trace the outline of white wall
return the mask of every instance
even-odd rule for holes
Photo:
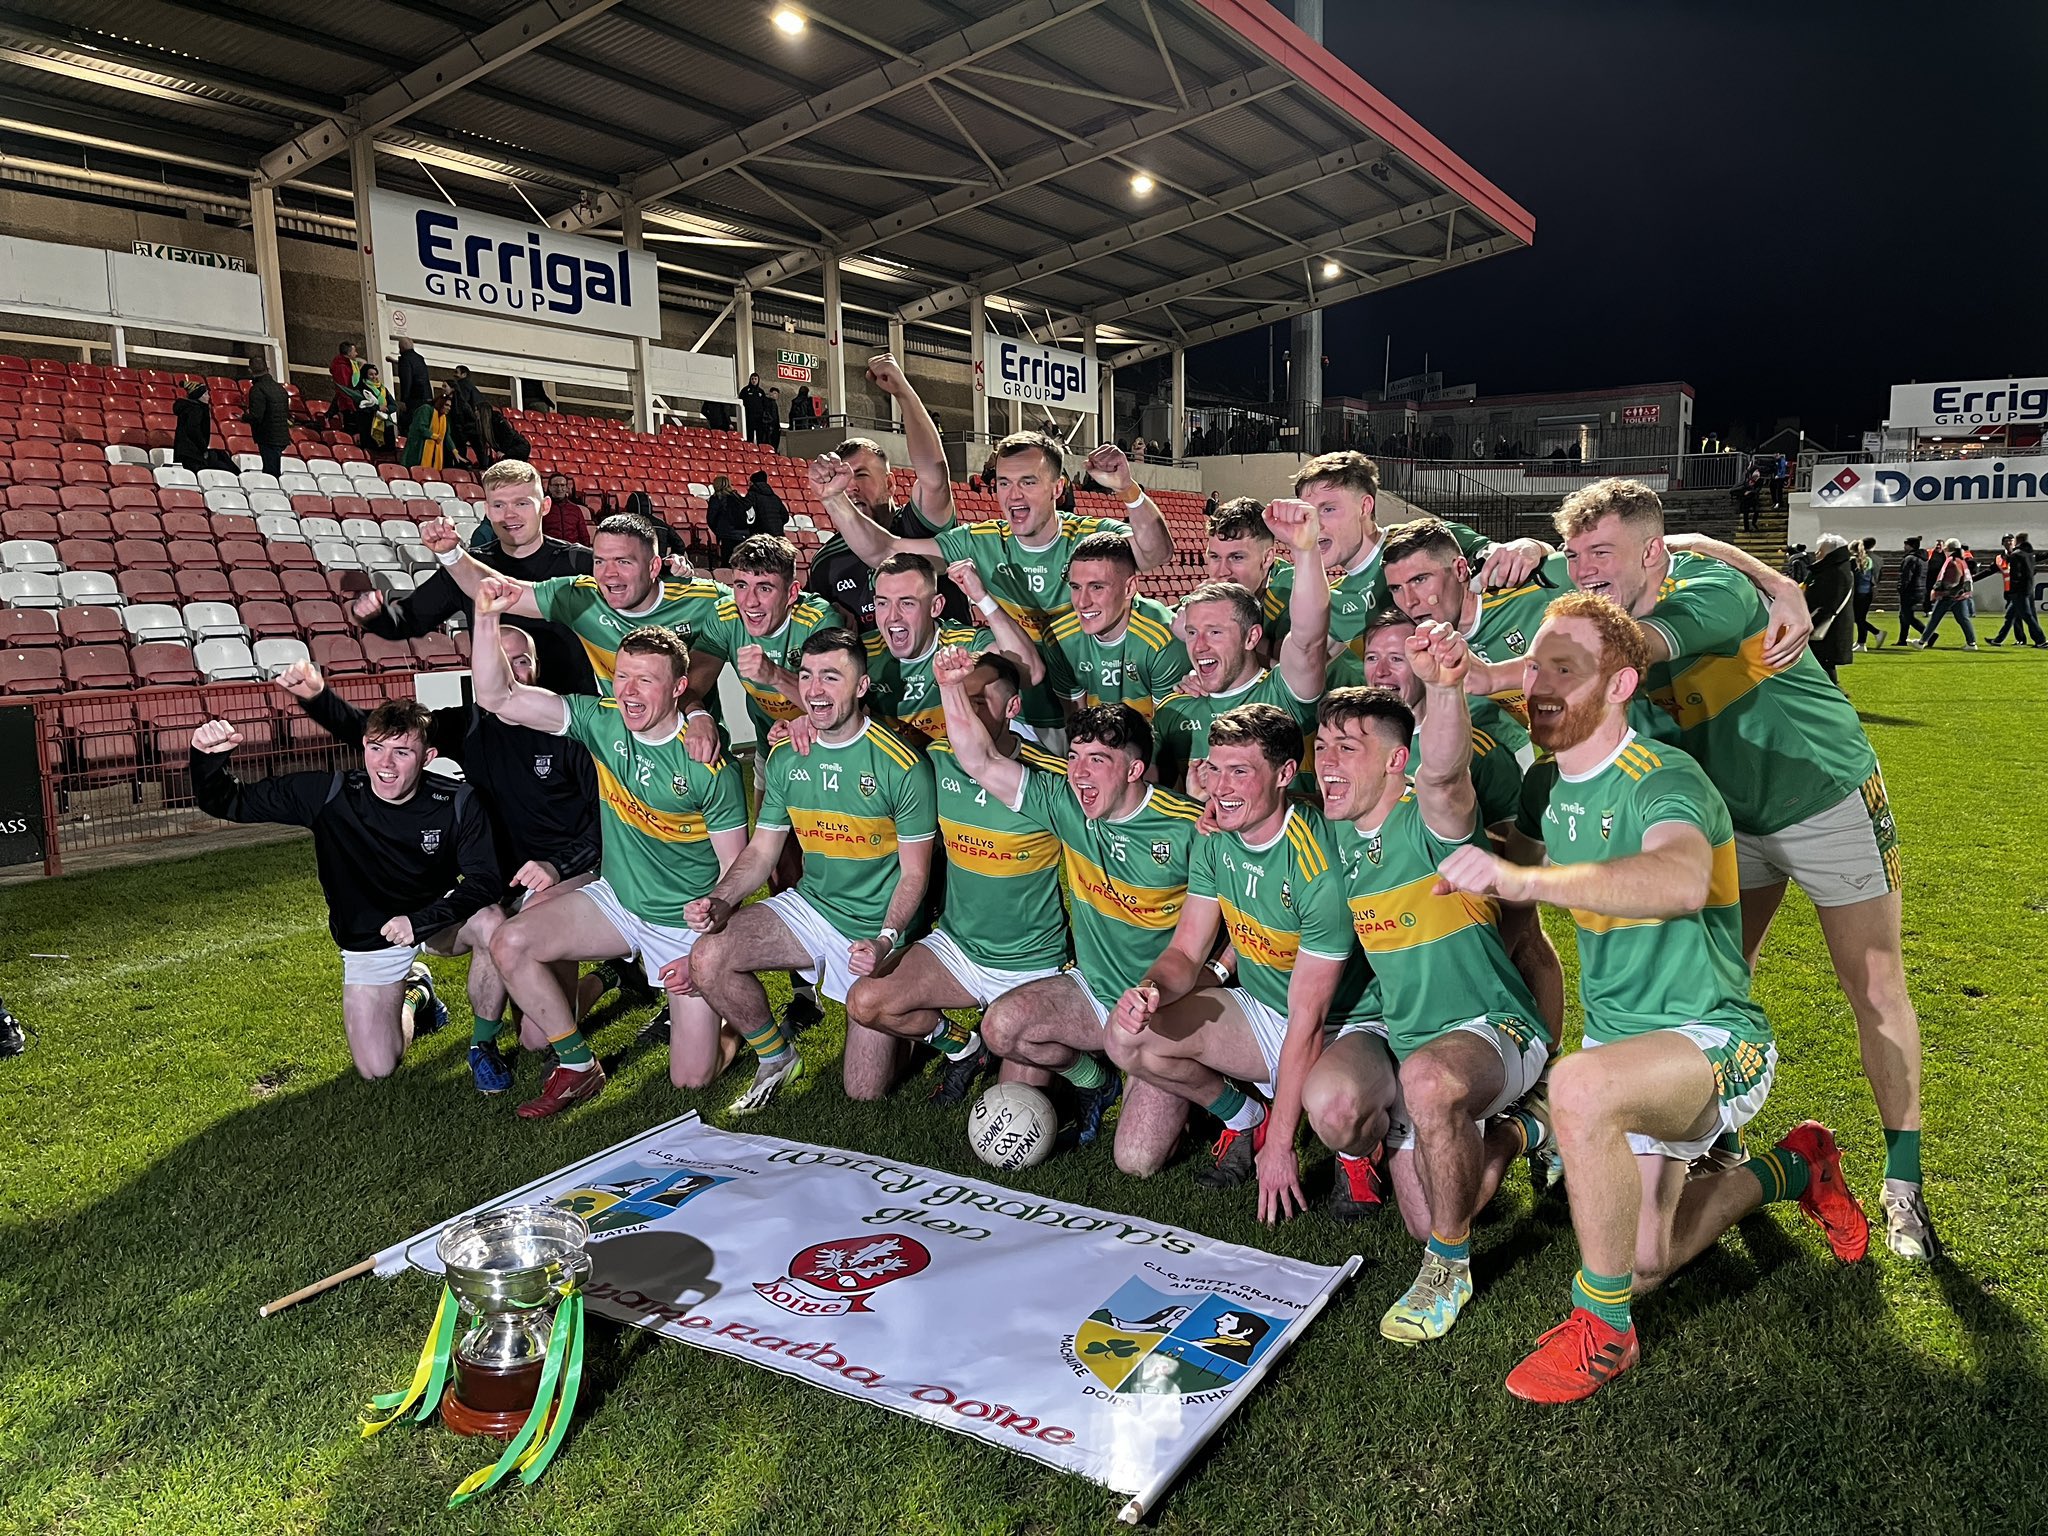
[[[1897,550],[1908,535],[1919,534],[1924,540],[1958,538],[1981,554],[1996,550],[2003,534],[2025,531],[2033,535],[2038,548],[2048,527],[2048,501],[1990,501],[1963,503],[1951,507],[1905,506],[1858,507],[1831,509],[1816,505],[1810,493],[1794,493],[1790,499],[1788,543],[1813,547],[1821,533],[1831,531],[1856,539],[1875,534],[1880,549]]]

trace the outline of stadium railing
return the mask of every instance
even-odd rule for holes
[[[155,843],[219,830],[226,825],[197,809],[189,763],[190,736],[207,719],[228,718],[244,737],[231,756],[232,771],[246,783],[282,773],[359,766],[360,750],[339,744],[272,683],[238,683],[158,688],[82,691],[0,700],[0,707],[31,711],[42,806],[44,874],[62,874],[66,859],[127,845]],[[413,674],[330,677],[330,690],[367,712],[389,697],[412,697]]]

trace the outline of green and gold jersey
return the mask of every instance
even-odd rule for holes
[[[798,597],[782,626],[769,636],[755,637],[748,630],[729,593],[718,604],[703,634],[703,648],[721,657],[733,669],[746,694],[749,715],[754,725],[757,742],[764,743],[774,723],[793,719],[804,711],[773,685],[757,683],[738,674],[737,657],[746,646],[760,646],[771,663],[794,674],[799,668],[801,647],[815,632],[841,626],[843,622],[835,609],[823,599],[809,594]]]
[[[1258,1001],[1284,1017],[1289,1015],[1288,995],[1297,956],[1302,953],[1343,963],[1352,961],[1356,949],[1343,875],[1333,868],[1330,829],[1318,812],[1298,805],[1289,807],[1278,834],[1257,848],[1227,830],[1201,839],[1190,862],[1188,898],[1215,900],[1237,959],[1237,984]],[[1324,1020],[1328,1028],[1365,1020],[1369,974],[1364,966],[1347,963]]]
[[[1272,704],[1294,718],[1312,744],[1317,712],[1315,700],[1299,700],[1277,669],[1265,669],[1231,692],[1209,695],[1171,694],[1161,703],[1153,724],[1155,740],[1154,761],[1161,784],[1184,792],[1192,766],[1208,757],[1208,730],[1215,717],[1246,704],[1261,703]],[[1313,746],[1305,744],[1303,767],[1307,768]]]
[[[803,871],[797,890],[851,941],[874,936],[884,924],[899,873],[899,846],[934,838],[937,828],[932,763],[871,719],[852,740],[835,747],[819,739],[805,757],[784,744],[771,749],[763,768],[763,796],[757,827],[793,829],[803,853]]]
[[[1155,786],[1136,810],[1121,820],[1091,819],[1082,811],[1063,775],[1026,765],[1015,810],[1026,820],[1054,834],[1061,842],[1069,896],[1075,958],[1080,975],[1099,1001],[1112,1006],[1123,991],[1137,984],[1171,939],[1185,900],[1190,858],[1197,841],[1198,805]]]
[[[1391,604],[1381,556],[1386,542],[1383,530],[1370,549],[1331,588],[1330,638],[1336,644],[1354,648],[1372,615]],[[1447,523],[1463,554],[1475,564],[1491,546],[1491,540],[1460,523]],[[1291,595],[1295,569],[1291,564],[1275,561],[1267,591],[1280,593],[1283,604]]]
[[[1549,556],[1526,585],[1489,592],[1476,589],[1478,607],[1471,627],[1464,632],[1470,650],[1480,661],[1502,665],[1524,657],[1543,621],[1549,603],[1562,592],[1573,589],[1569,561],[1562,553]],[[1527,705],[1520,686],[1492,694],[1491,701],[1527,726]]]
[[[618,642],[634,630],[651,624],[670,628],[695,651],[715,622],[720,604],[730,601],[730,590],[711,580],[662,581],[652,607],[630,614],[611,607],[592,576],[546,578],[533,585],[534,602],[541,615],[570,629],[584,646],[602,694],[611,694]]]
[[[1669,822],[1700,829],[1712,848],[1712,872],[1705,907],[1696,914],[1666,918],[1617,918],[1574,908],[1579,944],[1580,989],[1587,1038],[1602,1042],[1694,1022],[1724,1027],[1738,1038],[1761,1044],[1772,1039],[1763,1011],[1751,1001],[1743,948],[1737,859],[1729,810],[1701,766],[1679,749],[1644,742],[1632,731],[1608,761],[1585,775],[1570,778],[1546,764],[1545,778],[1553,778],[1540,830],[1551,863],[1561,865],[1619,860],[1641,853],[1647,832]]]
[[[1063,964],[1068,954],[1067,924],[1060,891],[1061,842],[1053,832],[993,798],[962,769],[946,741],[934,740],[929,749],[936,782],[938,824],[948,862],[940,926],[977,965],[1006,970],[1045,969]],[[1038,773],[1064,780],[1066,762],[1024,742],[1018,758]]]
[[[1053,541],[1040,548],[1027,548],[1016,536],[1006,518],[948,526],[935,536],[945,564],[965,559],[973,563],[990,596],[1020,623],[1034,643],[1042,643],[1054,616],[1067,607],[1067,572],[1073,546],[1098,531],[1131,537],[1131,526],[1122,520],[1061,515]],[[1033,726],[1063,727],[1065,712],[1058,697],[1043,685],[1025,690],[1021,718]]]
[[[1436,895],[1439,863],[1466,842],[1487,848],[1483,830],[1464,838],[1443,838],[1426,825],[1412,784],[1380,826],[1368,829],[1342,822],[1333,828],[1347,887],[1352,927],[1377,979],[1377,998],[1396,1059],[1402,1059],[1460,1023],[1483,1016],[1519,1021],[1534,1037],[1544,1028],[1529,988],[1511,961],[1498,931],[1498,905],[1494,900],[1460,893]]]
[[[1673,659],[1650,668],[1648,696],[1677,722],[1679,746],[1697,761],[1724,798],[1736,829],[1747,835],[1773,834],[1849,797],[1877,770],[1877,758],[1847,697],[1831,682],[1809,648],[1790,668],[1776,672],[1763,660],[1769,626],[1767,605],[1753,585],[1734,568],[1707,556],[1673,553],[1654,608],[1642,622],[1662,636]]]
[[[995,647],[994,635],[986,629],[940,626],[932,645],[919,657],[899,659],[888,650],[879,630],[869,631],[864,640],[868,662],[869,691],[866,699],[870,715],[901,733],[912,733],[930,742],[946,738],[944,714],[931,667],[940,648],[957,645],[978,653]]]
[[[1517,820],[1522,796],[1523,769],[1515,754],[1514,740],[1474,723],[1472,730],[1472,759],[1469,772],[1475,789],[1482,827],[1490,827]],[[1411,775],[1420,768],[1422,748],[1422,731],[1419,726],[1411,742],[1409,769]],[[1525,733],[1519,738],[1526,744]]]
[[[1173,613],[1155,599],[1136,597],[1127,620],[1116,639],[1102,639],[1082,631],[1080,618],[1069,609],[1054,617],[1041,648],[1046,664],[1046,686],[1054,695],[1086,707],[1123,702],[1150,719],[1158,703],[1171,695],[1192,667],[1185,646],[1173,628]]]
[[[710,834],[747,828],[747,803],[741,780],[722,756],[702,765],[688,755],[679,732],[654,742],[627,729],[614,699],[563,695],[568,720],[563,734],[585,746],[594,758],[600,803],[601,873],[628,911],[652,924],[683,928],[685,905],[713,890],[721,872]]]

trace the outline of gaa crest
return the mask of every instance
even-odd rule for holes
[[[786,1276],[775,1281],[756,1283],[753,1288],[768,1302],[800,1316],[832,1316],[871,1311],[866,1299],[882,1286],[919,1273],[930,1264],[930,1252],[912,1236],[892,1233],[858,1237],[813,1245],[791,1257]]]
[[[1279,894],[1282,905],[1286,910],[1293,911],[1290,883],[1284,879],[1280,884]]]
[[[538,755],[532,760],[533,772],[537,778],[545,779],[551,777],[553,766],[553,757],[551,753]]]
[[[440,828],[430,828],[422,831],[420,841],[421,848],[424,853],[432,854],[438,851],[442,840],[442,833]]]
[[[1157,864],[1163,867],[1169,864],[1171,857],[1171,846],[1166,840],[1158,840],[1151,844],[1151,854]]]
[[[672,776],[671,785],[673,793],[679,798],[684,796],[687,791],[687,781],[683,774],[679,773]]]
[[[871,773],[860,773],[858,781],[859,793],[865,797],[874,797],[878,792],[877,781]]]
[[[1114,1393],[1177,1396],[1229,1388],[1265,1355],[1286,1328],[1285,1320],[1256,1312],[1213,1292],[1165,1292],[1134,1278],[1127,1282],[1082,1321],[1066,1347],[1067,1357]]]
[[[1612,832],[1616,813],[1612,810],[1606,810],[1601,815],[1599,826],[1600,834],[1603,840],[1611,839]]]

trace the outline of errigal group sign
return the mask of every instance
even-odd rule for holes
[[[1931,432],[1969,433],[1981,428],[2040,425],[2048,422],[2048,377],[2005,378],[1948,383],[1897,385],[1892,388],[1888,425],[1893,429],[1916,428]]]
[[[479,313],[620,335],[659,338],[658,264],[651,254],[626,250],[622,246],[378,189],[372,193],[374,263],[379,290],[389,297],[418,300]]]
[[[988,334],[984,350],[988,397],[1021,400],[1076,411],[1095,410],[1098,387],[1098,364],[1082,355]]]

